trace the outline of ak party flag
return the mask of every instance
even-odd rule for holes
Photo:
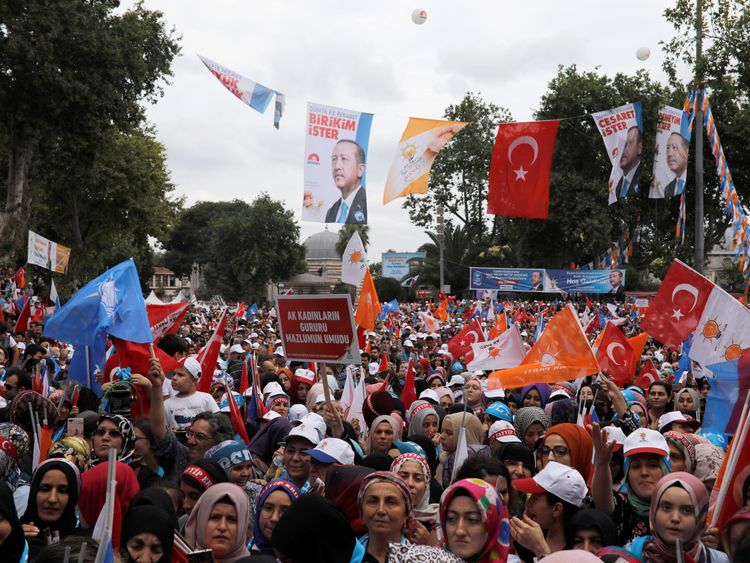
[[[377,317],[381,312],[382,308],[369,269],[365,268],[365,273],[359,299],[354,317],[357,325],[367,330],[372,331],[374,330]]]
[[[524,349],[518,326],[514,324],[511,328],[505,331],[494,339],[472,344],[473,358],[467,365],[467,370],[494,370],[514,367],[519,365],[524,359]]]
[[[342,256],[342,271],[341,278],[342,282],[358,287],[364,278],[367,267],[367,260],[364,246],[359,234],[356,230],[349,240]]]
[[[488,389],[492,390],[500,388],[506,389],[520,387],[534,383],[552,383],[560,381],[572,380],[595,374],[600,371],[599,365],[578,321],[578,317],[572,306],[567,306],[550,319],[542,335],[528,353],[519,366],[508,369],[492,372],[488,379]]]
[[[543,219],[548,218],[550,171],[559,124],[559,120],[533,122],[500,124],[491,160],[489,180],[488,213],[503,216]]]
[[[228,90],[243,102],[260,113],[264,113],[271,101],[275,96],[274,125],[278,130],[285,103],[285,99],[283,94],[247,78],[202,56],[198,55],[203,63]]]
[[[428,184],[429,174],[435,158],[442,148],[459,132],[469,123],[463,122],[416,118],[412,117],[409,120],[400,140],[396,156],[393,162],[386,181],[383,198],[384,205],[395,199],[412,194],[424,194],[428,192]]]

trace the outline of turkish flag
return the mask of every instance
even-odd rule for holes
[[[623,388],[632,380],[636,365],[635,352],[620,329],[610,321],[605,326],[602,338],[596,353],[596,357],[602,372],[613,377],[615,382],[619,387]]]
[[[408,366],[404,385],[401,396],[401,400],[406,410],[408,411],[412,404],[417,398],[415,384],[414,362],[410,359]]]
[[[660,379],[656,368],[653,363],[653,361],[649,359],[644,363],[640,372],[634,383],[638,387],[647,392],[651,384],[655,381],[659,381]]]
[[[147,304],[146,307],[149,323],[154,341],[158,341],[163,335],[168,334],[177,333],[188,311],[190,305],[189,301],[184,303],[156,304]]]
[[[213,380],[213,374],[216,368],[221,344],[222,344],[227,322],[227,309],[225,309],[218,325],[208,342],[199,353],[197,359],[201,365],[201,378],[196,386],[198,390],[204,392],[209,392],[211,384]]]
[[[499,126],[491,160],[489,180],[488,213],[503,216],[544,219],[548,217],[550,173],[559,120],[503,124]]]
[[[464,356],[472,351],[472,343],[485,341],[486,340],[479,321],[475,319],[475,321],[467,326],[455,336],[448,341],[448,350],[456,361],[460,356]]]
[[[641,324],[641,328],[656,340],[669,347],[676,348],[696,329],[700,321],[703,310],[710,294],[714,288],[714,284],[680,261],[675,260],[666,275]]]

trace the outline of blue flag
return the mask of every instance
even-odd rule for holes
[[[383,307],[383,311],[387,313],[394,312],[398,312],[399,310],[399,304],[396,299],[392,299],[391,301],[386,303]]]
[[[708,379],[712,389],[706,398],[706,407],[701,430],[703,434],[714,433],[724,436],[733,435],[739,422],[739,415],[743,405],[745,396],[750,386],[748,381],[741,383],[739,375],[739,366],[740,360],[734,360],[706,366],[716,376]]]
[[[47,322],[44,328],[44,335],[57,340],[77,345],[94,347],[101,337],[110,334],[123,340],[140,343],[152,343],[152,335],[137,273],[134,262],[130,259],[104,273],[87,284],[75,294]]]
[[[542,334],[544,330],[545,326],[545,319],[544,315],[540,314],[534,339],[535,342],[538,341]]]
[[[691,372],[691,364],[689,356],[693,338],[691,333],[687,338],[682,345],[682,354],[679,360],[678,367],[678,371],[677,378],[681,377],[682,373],[685,371]]]
[[[253,303],[246,313],[246,318],[248,318],[253,315],[257,315],[259,313],[259,309],[256,303]]]

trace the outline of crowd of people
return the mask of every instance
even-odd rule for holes
[[[603,374],[552,384],[532,383],[520,389],[489,389],[486,372],[468,370],[465,356],[453,357],[447,342],[471,321],[464,313],[476,307],[469,301],[455,302],[438,332],[426,332],[418,314],[426,305],[403,304],[365,335],[359,366],[287,362],[272,308],[228,323],[209,393],[197,389],[203,369],[197,355],[215,329],[221,310],[204,304],[193,308],[177,333],[163,336],[155,346],[175,363],[168,372],[154,353],[141,374],[119,365],[101,377],[106,399],[66,376],[76,349],[44,336],[43,322],[31,324],[26,332],[15,333],[12,310],[0,328],[0,381],[0,561],[94,561],[97,550],[95,527],[106,501],[109,451],[116,450],[116,500],[112,545],[119,560],[146,563],[180,561],[185,551],[209,550],[217,563],[280,561],[284,563],[579,561],[724,563],[750,561],[750,478],[737,490],[743,507],[720,530],[709,526],[710,494],[726,449],[699,432],[711,386],[696,373],[679,374],[681,352],[648,340],[640,360],[656,364],[659,377],[644,389],[634,385],[621,388]],[[518,325],[527,350],[533,345],[538,320],[571,303],[514,300],[503,305]],[[624,302],[592,305],[616,315],[626,336],[639,334],[640,314]],[[362,379],[367,394],[360,412],[353,416],[345,394]],[[38,430],[30,411],[49,429],[53,443],[35,455]],[[417,399],[406,405],[402,399],[409,366],[414,370]],[[42,392],[34,380],[43,365],[51,386]],[[238,393],[244,370],[254,382],[245,394]],[[241,410],[243,429],[232,423],[233,402]],[[132,394],[113,391],[125,379]]]

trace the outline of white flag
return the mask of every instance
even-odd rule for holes
[[[456,476],[461,467],[468,458],[468,448],[465,431],[465,427],[462,425],[459,432],[454,455],[454,463],[451,476],[451,482],[455,482]],[[455,434],[455,427],[454,432]]]
[[[424,312],[420,312],[419,315],[424,327],[424,330],[429,333],[437,333],[440,329],[440,324],[438,320],[428,313]]]
[[[365,400],[366,389],[365,388],[365,377],[361,372],[359,382],[354,390],[354,394],[351,405],[345,415],[346,421],[351,422],[356,418],[359,422],[360,436],[368,428],[363,413],[363,407]]]
[[[342,282],[354,285],[358,287],[362,282],[367,268],[367,261],[364,247],[359,234],[356,230],[349,240],[342,257]]]
[[[467,370],[488,370],[509,368],[518,366],[524,358],[523,344],[518,327],[515,322],[511,327],[493,340],[476,343],[472,343],[473,358],[467,366]]]
[[[699,363],[703,368],[712,364],[739,359],[744,349],[750,347],[750,313],[742,303],[717,286],[714,286],[708,297],[699,322],[694,332],[692,344],[689,354],[690,359]]]

